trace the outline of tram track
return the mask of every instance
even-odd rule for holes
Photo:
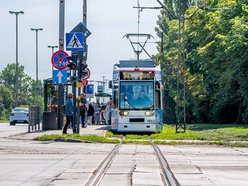
[[[85,185],[88,186],[96,186],[100,184],[103,178],[114,159],[117,154],[119,151],[122,145],[122,140],[120,140],[118,144],[117,144],[100,164],[93,172],[92,176],[89,179]]]
[[[172,186],[180,186],[180,185],[174,175],[170,168],[168,163],[158,146],[155,144],[153,139],[151,138],[150,137],[150,142],[153,148],[157,158],[158,158],[159,163],[162,171],[162,175],[164,179],[163,181],[167,184],[165,185]]]
[[[93,172],[89,179],[88,180],[85,184],[87,186],[95,186],[100,185],[105,176],[108,172],[109,169],[114,161],[120,150],[122,146],[122,140],[120,140],[120,142],[116,145],[113,148],[108,154],[105,158],[98,166]],[[169,186],[180,186],[180,185],[171,170],[168,163],[165,158],[158,146],[155,144],[152,138],[150,138],[150,143],[154,152],[154,154],[157,158],[157,160],[159,164],[161,177],[161,181],[162,181],[164,185]],[[131,172],[135,172],[135,168],[131,171]]]

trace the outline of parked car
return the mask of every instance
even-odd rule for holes
[[[29,108],[28,108],[17,107],[13,109],[10,116],[10,125],[15,125],[17,123],[28,123],[29,117],[28,118],[29,112]]]

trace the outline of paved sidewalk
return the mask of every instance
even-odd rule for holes
[[[7,137],[11,139],[24,140],[32,140],[33,138],[47,134],[47,135],[54,134],[62,134],[62,130],[35,130],[37,131],[25,132],[24,132]],[[85,128],[80,128],[80,135],[92,135],[105,136],[107,130],[110,129],[110,125],[91,125],[93,126],[88,126]],[[72,129],[69,129],[67,130],[68,134],[73,134],[73,133]]]

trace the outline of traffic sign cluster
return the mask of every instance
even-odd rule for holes
[[[87,57],[87,50],[88,48],[85,42],[85,39],[91,34],[89,31],[83,24],[79,23],[72,31],[74,31],[70,33],[66,33],[66,50],[68,50],[72,51],[72,55],[70,56],[64,51],[60,50],[56,52],[52,55],[51,61],[54,68],[53,73],[53,83],[56,84],[67,84],[67,77],[69,73],[70,75],[70,81],[75,82],[75,81],[84,83],[90,76],[90,71],[87,67],[86,61]]]

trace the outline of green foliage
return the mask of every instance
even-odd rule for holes
[[[246,0],[223,0],[219,1],[213,0],[206,3],[207,11],[201,9],[191,17],[196,8],[193,1],[187,5],[187,9],[184,14],[190,18],[186,20],[185,24],[186,74],[187,122],[222,123],[248,123],[248,86],[247,82],[248,76],[248,48],[247,44],[248,38],[248,6]],[[160,61],[164,74],[164,80],[169,91],[168,96],[175,100],[176,96],[176,78],[178,21],[171,18],[167,11],[162,11],[159,17],[157,32],[160,37],[162,36],[161,31],[166,30],[163,32],[164,40],[163,51],[158,54],[156,58]],[[168,5],[168,9],[176,15],[176,9],[170,8],[169,5],[178,3],[176,0],[165,1]],[[175,102],[168,102],[166,97],[165,105],[171,108],[175,107]],[[172,113],[166,113],[167,120],[172,120],[176,116]]]
[[[1,119],[5,120],[9,118],[9,113],[10,113],[12,108],[14,104],[14,99],[11,88],[6,87],[0,84],[0,119]]]
[[[14,107],[21,105],[33,105],[36,103],[36,99],[38,99],[39,104],[41,107],[41,111],[43,107],[43,86],[41,81],[37,82],[30,77],[26,74],[24,72],[24,66],[19,66],[18,69],[18,95],[16,100],[15,89],[15,74],[16,76],[15,69],[16,65],[14,64],[8,64],[6,68],[3,69],[0,73],[0,119],[8,119],[11,111]]]

